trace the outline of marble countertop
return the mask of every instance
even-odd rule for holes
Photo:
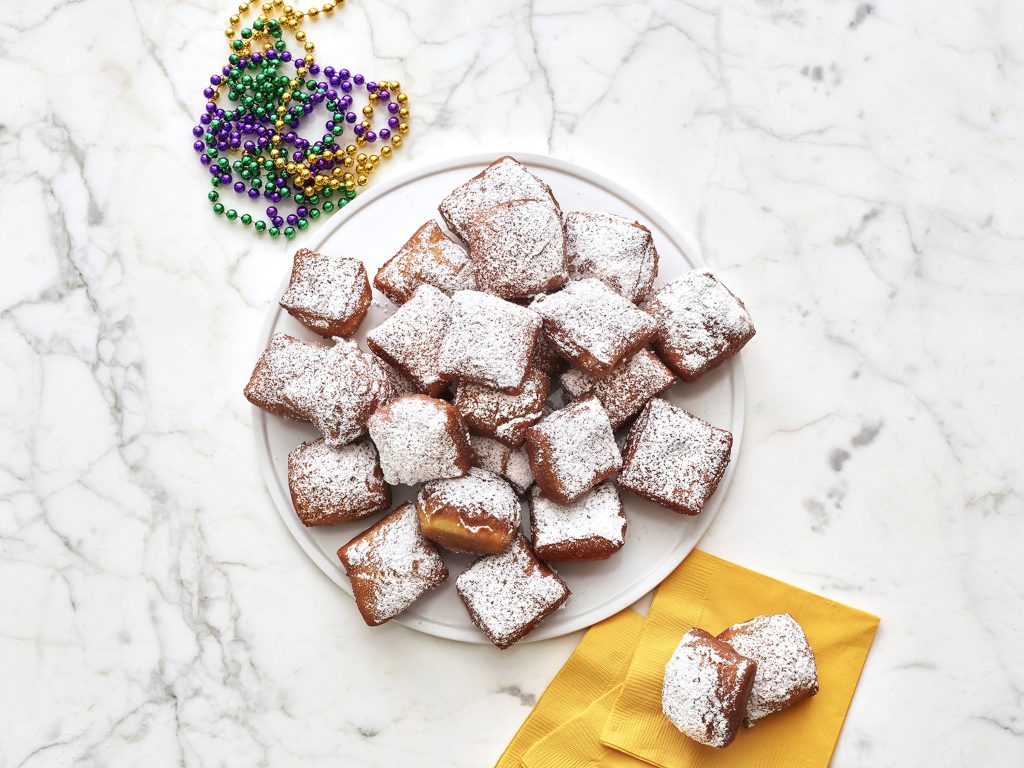
[[[993,0],[667,2],[353,0],[310,32],[322,58],[403,82],[414,98],[414,130],[405,156],[382,172],[387,178],[456,154],[514,150],[551,154],[613,177],[698,238],[704,253],[751,309],[759,334],[743,354],[748,386],[747,429],[733,485],[703,549],[883,617],[833,762],[834,766],[1018,765],[1024,762],[1024,503],[1022,477],[1024,271],[1021,172],[1024,152],[1024,6]],[[351,602],[306,559],[275,513],[256,467],[248,406],[240,395],[263,318],[289,262],[290,241],[257,240],[211,215],[189,135],[206,77],[224,54],[223,25],[231,4],[140,0],[44,0],[6,9],[0,28],[5,97],[0,105],[1,218],[5,236],[0,308],[0,766],[403,766],[475,768],[492,764],[577,641],[578,635],[501,652],[426,637],[396,625],[368,631]]]

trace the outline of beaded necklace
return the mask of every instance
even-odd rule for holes
[[[398,81],[373,82],[346,69],[322,68],[315,61],[315,45],[299,27],[306,20],[332,14],[345,0],[334,0],[302,13],[280,0],[262,3],[259,14],[250,27],[241,27],[242,16],[257,6],[256,0],[240,3],[239,14],[231,16],[225,33],[230,50],[227,63],[203,91],[207,102],[192,135],[200,163],[208,167],[212,189],[208,194],[214,212],[275,238],[282,234],[290,239],[324,214],[335,213],[355,198],[358,188],[366,186],[382,161],[393,157],[408,131],[409,102]],[[230,191],[256,202],[261,196],[269,201],[265,219],[225,206],[221,195]],[[298,135],[301,124],[322,103],[328,112],[323,133],[311,140]],[[294,57],[283,37],[286,29],[302,47],[301,57]],[[373,120],[378,106],[387,114],[387,125],[375,130]],[[357,111],[354,107],[355,95],[363,89],[366,103]],[[353,140],[342,147],[340,140],[350,124]],[[218,104],[226,89],[227,110]],[[290,76],[286,74],[289,63],[295,72]]]

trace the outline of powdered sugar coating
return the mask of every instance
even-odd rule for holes
[[[565,283],[568,273],[562,224],[559,212],[545,200],[514,200],[480,210],[469,221],[464,232],[480,289],[503,298],[526,298],[557,289]]]
[[[668,389],[676,379],[671,371],[649,349],[643,349],[623,362],[606,376],[599,378],[575,369],[570,369],[561,375],[560,383],[564,391],[574,399],[596,396],[608,413],[613,429],[618,429],[631,417],[640,411],[649,400]]]
[[[803,630],[790,614],[773,614],[760,616],[729,628],[718,636],[741,654],[757,662],[757,671],[745,713],[745,725],[750,726],[763,717],[782,710],[817,693],[818,681],[814,655]]]
[[[620,486],[642,497],[679,512],[692,515],[698,514],[715,490],[729,462],[732,444],[732,433],[710,424],[660,398],[654,398],[645,408],[630,431],[624,450],[624,464],[619,479]]]
[[[525,493],[534,482],[525,449],[513,449],[493,439],[481,436],[471,436],[471,441],[474,466],[500,475],[510,482],[519,493]]]
[[[427,537],[455,551],[475,553],[500,551],[506,547],[519,526],[521,507],[519,499],[510,485],[497,474],[473,467],[465,476],[426,482],[417,497],[417,507],[421,528]],[[452,526],[458,529],[455,535],[446,535],[445,529]]]
[[[367,343],[372,351],[391,364],[411,380],[419,391],[433,395],[439,394],[447,385],[439,371],[440,347],[449,326],[452,301],[446,294],[430,285],[425,284],[418,287],[408,302],[404,304],[389,318],[371,331],[367,337]]]
[[[525,433],[529,426],[542,417],[544,404],[547,398],[550,384],[547,375],[532,369],[527,375],[521,393],[512,395],[503,393],[499,390],[468,382],[459,384],[454,401],[455,407],[459,410],[471,432],[494,438],[513,448],[520,446],[525,438]]]
[[[282,388],[284,400],[293,408],[309,420],[321,431],[327,444],[334,446],[344,445],[354,440],[364,431],[367,420],[375,408],[391,399],[393,392],[391,385],[376,359],[348,339],[337,339],[336,344],[328,349],[319,364],[288,380]]]
[[[552,560],[583,559],[606,557],[623,546],[627,522],[616,486],[610,481],[597,486],[572,504],[562,505],[545,498],[535,486],[531,494],[531,510],[532,542],[534,549],[541,558]]]
[[[245,397],[254,405],[279,415],[308,422],[308,416],[298,411],[285,400],[284,390],[290,381],[307,376],[322,365],[328,353],[328,347],[303,341],[283,333],[275,333],[259,359],[244,390]]]
[[[370,439],[364,438],[340,448],[332,447],[322,440],[302,444],[289,454],[287,463],[289,489],[296,513],[306,526],[340,523],[365,517],[388,507],[391,502],[390,489],[384,483],[375,448]]]
[[[622,461],[607,414],[597,398],[588,398],[574,403],[545,417],[527,431],[526,447],[532,471],[538,485],[547,497],[563,504],[571,504],[587,491],[620,469]]]
[[[560,355],[577,367],[599,376],[608,374],[623,358],[645,345],[654,333],[657,325],[655,320],[599,280],[590,278],[570,282],[558,293],[537,297],[529,307],[544,317],[545,332]]]
[[[469,469],[469,450],[468,433],[457,412],[449,403],[422,395],[407,395],[394,399],[371,415],[368,423],[369,433],[379,452],[380,462],[386,483],[411,485],[441,478],[460,477]]]
[[[400,371],[385,360],[371,352],[377,363],[383,372],[393,391],[392,397],[396,397],[408,394],[416,394],[418,391],[414,383],[410,380]]]
[[[517,391],[523,386],[541,324],[540,316],[528,309],[478,291],[459,291],[454,294],[449,327],[442,344],[439,364],[442,375],[451,380],[471,382],[511,392]]]
[[[473,621],[496,646],[503,649],[509,647],[530,632],[548,615],[561,605],[569,596],[569,590],[554,572],[535,557],[520,533],[503,553],[480,558],[456,579],[456,588]]]
[[[323,254],[303,248],[296,252],[288,287],[279,304],[298,320],[312,330],[324,336],[347,336],[354,332],[364,317],[370,303],[371,293],[365,268],[360,260],[331,254]]]
[[[700,743],[719,748],[727,746],[735,737],[756,669],[756,663],[738,654],[727,645],[695,627],[684,635],[665,669],[662,697],[663,711],[668,718],[682,733]]]
[[[404,504],[343,546],[338,553],[352,584],[354,597],[366,623],[373,626],[386,622],[407,608],[426,592],[434,588],[447,579],[448,573],[436,548],[420,531],[415,508],[410,504]]]
[[[560,214],[557,202],[553,196],[549,186],[511,156],[504,156],[493,162],[479,174],[451,192],[439,205],[439,210],[449,228],[465,241],[465,229],[472,216],[482,209],[504,202],[529,199],[544,201]]]
[[[743,303],[736,297],[709,271],[695,270],[659,289],[644,305],[644,309],[658,320],[658,330],[653,343],[663,359],[683,380],[691,380],[708,370],[720,364],[739,351],[756,332]]]
[[[650,292],[658,273],[658,256],[650,230],[638,223],[613,214],[572,211],[566,214],[564,219],[569,270],[571,279],[598,278],[618,293],[634,303],[642,301]]]
[[[446,236],[435,221],[431,220],[420,227],[395,255],[379,268],[374,279],[375,286],[393,302],[400,305],[409,300],[420,285],[430,285],[449,295],[460,289],[475,289],[476,278],[468,252]]]

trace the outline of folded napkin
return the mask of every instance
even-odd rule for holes
[[[623,650],[636,635],[625,612],[591,628],[520,731],[497,767],[545,768],[642,768],[651,764],[663,768],[736,766],[746,768],[815,768],[828,765],[879,619],[695,550],[659,587],[633,649]],[[752,729],[742,729],[733,744],[723,750],[703,746],[682,735],[661,712],[661,690],[664,668],[682,635],[695,625],[714,633],[758,615],[783,612],[792,614],[806,632],[817,661],[820,689],[818,695],[761,721]],[[562,677],[567,671],[591,668],[585,687]],[[607,652],[610,661],[598,684],[592,665]],[[579,670],[571,676],[582,683]]]

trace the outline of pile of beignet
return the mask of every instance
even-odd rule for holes
[[[677,512],[696,516],[714,492],[729,462],[733,436],[659,397],[678,379],[690,382],[738,352],[755,332],[743,303],[709,272],[697,269],[657,289],[658,255],[649,229],[634,221],[606,213],[562,212],[548,185],[512,157],[502,157],[446,197],[438,209],[454,240],[433,220],[423,225],[376,273],[372,284],[398,308],[366,336],[366,350],[349,338],[362,324],[373,296],[370,281],[360,260],[302,249],[296,253],[291,278],[280,305],[302,324],[335,343],[327,346],[276,333],[256,365],[244,394],[255,405],[280,416],[312,422],[324,438],[295,448],[288,459],[288,480],[295,511],[304,525],[331,525],[389,512],[338,551],[361,614],[370,626],[388,621],[449,577],[438,547],[481,556],[455,579],[457,591],[473,622],[501,649],[514,644],[566,601],[570,591],[547,562],[608,558],[625,544],[627,522],[620,496],[621,489]],[[417,486],[417,498],[392,510],[391,485]],[[520,496],[530,509],[529,540],[521,531]],[[626,434],[621,450],[615,431]]]

